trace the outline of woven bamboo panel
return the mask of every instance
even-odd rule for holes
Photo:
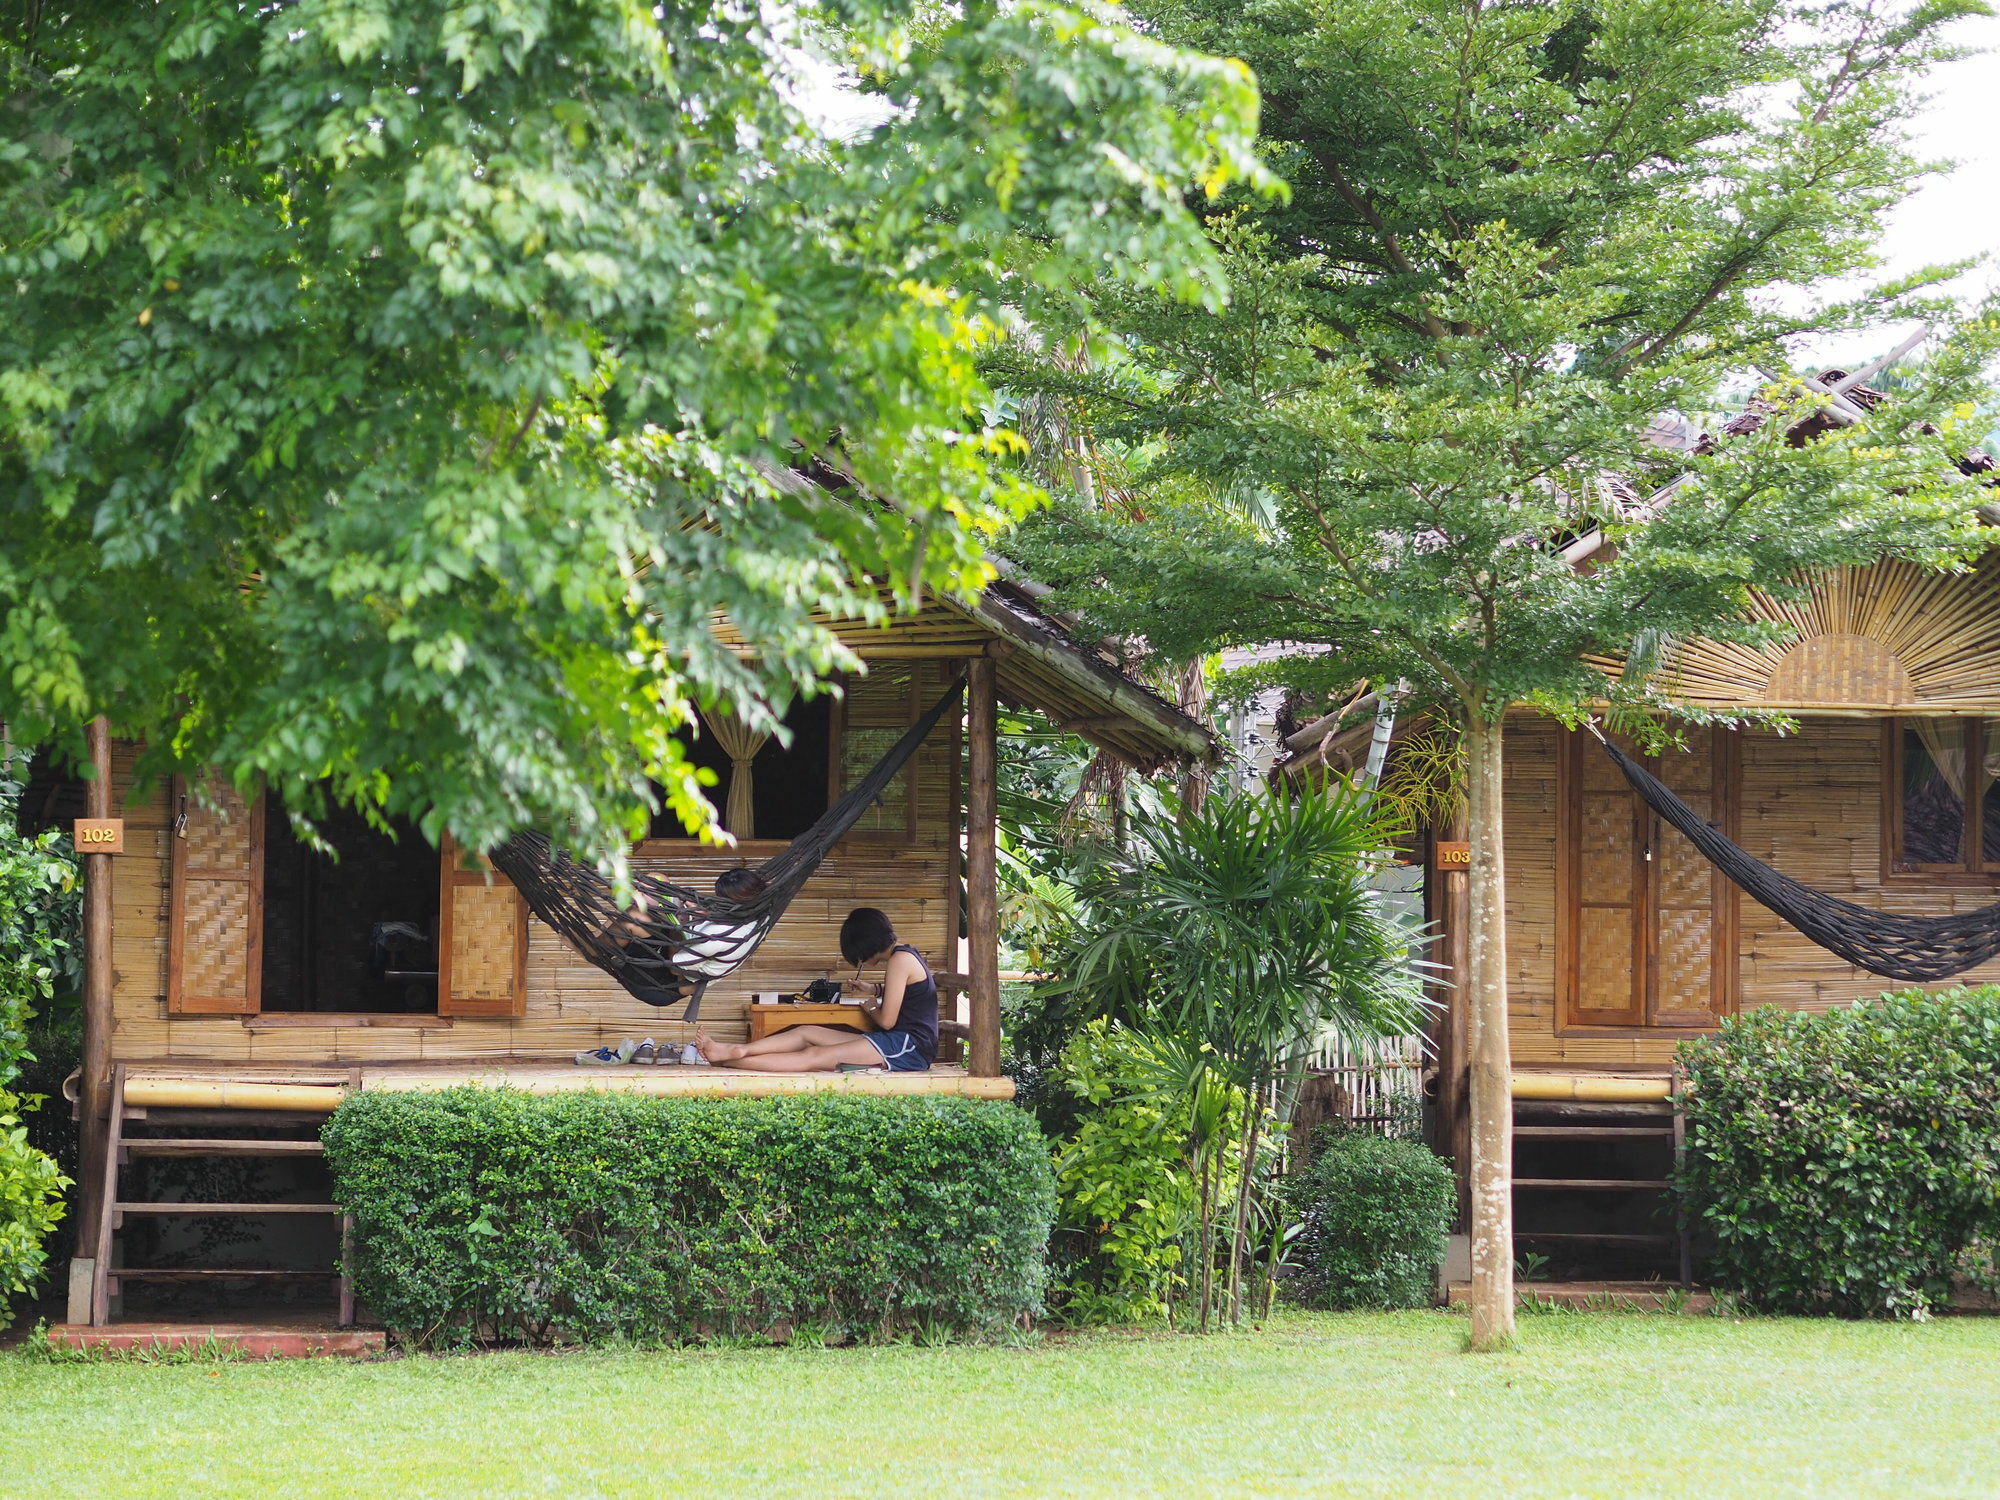
[[[184,903],[183,930],[183,981],[187,994],[212,998],[246,996],[252,901],[248,884],[191,879]]]
[[[462,883],[454,886],[450,981],[453,996],[479,1000],[513,1000],[517,981],[516,955],[522,917],[520,900],[511,885]]]
[[[206,805],[190,793],[185,810],[184,837],[188,870],[204,874],[236,872],[248,874],[253,859],[248,837],[249,811],[242,797],[234,789],[215,782],[207,794],[213,805]]]

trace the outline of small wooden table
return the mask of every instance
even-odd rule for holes
[[[749,1039],[754,1041],[799,1025],[822,1025],[848,1028],[863,1034],[880,1029],[859,1004],[831,1003],[753,1003],[748,1006]]]

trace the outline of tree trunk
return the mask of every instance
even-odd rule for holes
[[[1229,1294],[1229,1317],[1232,1326],[1239,1326],[1243,1320],[1242,1297],[1245,1265],[1249,1258],[1248,1245],[1249,1210],[1254,1183],[1254,1161],[1260,1138],[1259,1127],[1261,1123],[1260,1089],[1245,1089],[1245,1119],[1239,1154],[1239,1180],[1231,1232]]]
[[[1467,1011],[1470,1023],[1472,1349],[1485,1352],[1512,1344],[1514,1333],[1511,1062],[1508,1036],[1502,802],[1502,726],[1469,705],[1465,724],[1470,848]]]

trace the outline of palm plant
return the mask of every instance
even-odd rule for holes
[[[1229,1318],[1241,1320],[1245,1274],[1255,1274],[1249,1249],[1259,1154],[1279,1085],[1302,1058],[1331,1039],[1355,1042],[1416,1032],[1428,1005],[1413,955],[1420,933],[1385,909],[1368,882],[1394,832],[1372,796],[1347,785],[1295,800],[1265,794],[1215,800],[1181,817],[1135,815],[1129,849],[1108,855],[1087,877],[1081,917],[1060,965],[1073,1005],[1120,1019],[1153,1039],[1158,1086],[1188,1099],[1214,1099],[1218,1088],[1252,1106],[1230,1113],[1228,1148],[1235,1157],[1227,1278]],[[1207,1140],[1190,1153],[1204,1189],[1220,1181]],[[1211,1246],[1222,1203],[1202,1192],[1202,1244]],[[1204,1267],[1203,1322],[1209,1310]]]

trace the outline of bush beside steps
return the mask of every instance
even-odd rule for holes
[[[659,1343],[756,1336],[870,1337],[996,1335],[1041,1312],[1055,1193],[1047,1148],[1031,1117],[1007,1104],[959,1099],[808,1096],[715,1100],[586,1093],[546,1096],[472,1086],[435,1094],[368,1092],[344,1101],[323,1132],[337,1199],[354,1217],[350,1263],[358,1294],[406,1346],[462,1346],[483,1339]]]
[[[1681,1044],[1687,1147],[1677,1176],[1684,1204],[1714,1245],[1703,1279],[1766,1312],[1921,1318],[1951,1301],[1957,1284],[2000,1293],[2000,988],[1987,986],[1938,992],[1902,991],[1857,1006],[1814,1014],[1764,1008],[1726,1022],[1716,1034]]]

